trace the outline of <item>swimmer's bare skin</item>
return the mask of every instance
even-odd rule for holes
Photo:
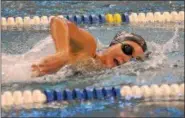
[[[93,58],[100,61],[105,67],[110,68],[114,67],[129,61],[132,58],[139,57],[143,55],[144,53],[142,47],[137,44],[136,42],[127,40],[121,43],[116,44],[108,48],[102,53],[96,53],[96,41],[94,37],[88,32],[78,27],[73,23],[66,20],[62,18],[54,17],[51,21],[50,26],[52,38],[54,41],[55,46],[56,50],[56,53],[50,56],[48,56],[42,59],[39,63],[35,64],[32,65],[32,76],[36,77],[37,76],[42,76],[46,74],[50,74],[56,72],[65,65],[68,64],[73,64],[73,63],[81,61],[83,59],[89,58]],[[122,50],[122,44],[125,44],[123,43],[128,44],[135,49],[133,51],[132,55],[126,55]]]
[[[56,53],[50,56],[48,56],[44,58],[37,64],[32,64],[32,75],[33,77],[40,76],[47,74],[50,74],[56,72],[62,67],[67,64],[72,63],[73,63],[79,59],[81,59],[87,57],[91,57],[95,56],[96,52],[96,41],[92,35],[86,31],[80,28],[79,28],[74,24],[64,19],[58,18],[59,17],[55,17],[51,19],[50,25],[52,38],[54,41],[55,46],[56,50]]]

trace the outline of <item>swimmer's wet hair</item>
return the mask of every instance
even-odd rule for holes
[[[142,47],[144,53],[147,49],[147,45],[144,39],[139,35],[133,33],[129,33],[125,31],[121,31],[119,32],[118,32],[111,42],[109,46],[110,46],[120,43],[118,42],[128,41],[132,41],[136,43]],[[116,41],[117,40],[119,41]]]

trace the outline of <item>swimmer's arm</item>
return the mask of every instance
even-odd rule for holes
[[[68,59],[69,55],[68,57],[67,53],[63,53],[59,52],[53,55],[49,56],[48,56],[41,60],[38,64],[34,64],[31,66],[32,70],[32,75],[30,76],[35,77],[42,76],[46,74],[49,74],[57,72],[61,68],[68,63],[69,57]]]
[[[96,52],[96,41],[92,35],[88,32],[82,29],[77,27],[75,24],[68,21],[67,22],[63,19],[60,19],[56,17],[54,19],[53,17],[51,24],[50,23],[51,29],[51,34],[55,44],[56,50],[56,54],[49,56],[48,56],[43,59],[37,64],[33,64],[32,67],[32,75],[33,77],[38,76],[42,76],[46,74],[50,74],[56,72],[65,65],[67,64],[77,62],[75,61],[80,60],[90,56],[90,57],[94,57]]]
[[[76,53],[80,54],[81,53],[85,53],[91,57],[95,57],[94,56],[96,52],[97,45],[96,44],[96,40],[91,33],[90,33],[84,29],[80,28],[75,24],[69,21],[67,22],[69,30],[70,44],[71,51],[72,53]]]

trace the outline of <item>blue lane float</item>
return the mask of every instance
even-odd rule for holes
[[[53,90],[46,89],[45,91],[44,89],[44,93],[47,99],[47,102],[50,102],[55,101],[54,97]]]
[[[94,88],[93,92],[94,94],[94,98],[97,99],[103,99],[104,97],[103,92],[101,88]]]
[[[84,14],[83,16],[82,14],[82,20],[83,24],[90,24],[89,16]]]
[[[118,97],[117,98],[121,97],[120,91],[120,87],[113,87],[112,89],[114,97]]]
[[[94,95],[93,97],[93,88],[90,88],[88,87],[83,90],[84,98],[85,100],[89,100],[93,99]]]
[[[75,18],[71,15],[67,15],[66,17],[69,21],[74,22],[75,22],[74,19]]]
[[[77,15],[75,15],[74,18],[74,22],[77,24],[81,24],[82,22],[81,16]]]
[[[99,22],[99,17],[96,15],[93,14],[89,16],[90,22],[92,24],[98,24]]]
[[[104,14],[100,14],[98,15],[99,19],[100,24],[101,23],[105,23],[106,22],[105,17],[105,15]]]
[[[48,102],[56,101],[60,101],[65,100],[63,101],[80,100],[85,100],[100,99],[104,99],[110,97],[118,98],[121,97],[120,92],[120,87],[113,87],[93,88],[87,87],[87,88],[80,90],[82,89],[76,88],[72,90],[68,89],[63,90],[63,91],[60,89],[49,90],[49,89],[44,90],[44,94],[46,95],[47,101]]]
[[[74,98],[76,98],[78,100],[83,100],[84,99],[84,95],[82,91],[80,89],[76,88],[73,90],[73,94]]]
[[[112,88],[110,87],[106,87],[102,89],[102,91],[104,95],[104,96],[108,98],[108,97],[112,97],[113,95]]]
[[[129,23],[129,14],[127,13],[123,13],[122,16],[122,21],[128,23]]]
[[[71,90],[69,89],[65,89],[63,92],[64,98],[65,100],[69,100],[67,101],[73,100],[73,95]]]
[[[54,92],[54,98],[55,100],[60,101],[64,100],[64,97],[60,89],[55,89]]]

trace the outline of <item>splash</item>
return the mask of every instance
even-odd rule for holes
[[[29,82],[54,82],[66,80],[64,79],[69,76],[73,76],[75,72],[74,72],[70,69],[70,65],[65,66],[61,70],[54,74],[50,75],[42,76],[44,77],[31,78],[31,68],[30,68],[32,63],[35,63],[43,57],[54,53],[55,52],[55,48],[54,47],[53,42],[50,36],[47,37],[47,38],[38,42],[32,49],[25,53],[20,55],[14,55],[2,54],[2,77],[3,75],[2,83],[19,82],[24,82],[22,83]],[[100,71],[88,72],[86,70],[80,69],[81,73],[82,73],[84,78],[91,77],[92,80],[105,78],[108,76],[116,76],[114,75],[120,76],[125,75],[136,76],[137,80],[135,81],[146,82],[146,77],[147,79],[150,75],[150,80],[154,79],[158,74],[162,67],[167,68],[169,67],[168,62],[168,58],[167,55],[169,52],[178,51],[178,45],[177,41],[178,37],[178,29],[176,29],[172,38],[164,44],[158,44],[154,42],[147,42],[148,46],[148,50],[152,52],[149,58],[143,62],[129,62],[125,64],[119,66],[112,69],[108,69]],[[98,50],[103,49],[107,47],[108,46],[103,44],[98,40],[97,39],[97,44]],[[168,67],[164,67],[167,65]]]
[[[109,85],[115,83],[118,85],[123,83],[126,84],[130,83],[135,84],[151,84],[170,83],[180,81],[184,78],[184,72],[181,66],[184,64],[182,64],[182,60],[173,59],[174,62],[178,62],[179,63],[177,68],[171,67],[172,63],[168,54],[171,53],[180,51],[178,42],[179,36],[179,30],[176,28],[174,33],[172,37],[167,42],[163,44],[159,44],[152,41],[153,42],[147,42],[148,47],[148,51],[153,52],[148,56],[150,57],[143,62],[135,61],[127,62],[127,63],[114,68],[110,70],[106,70],[103,74],[107,76],[111,75],[113,76],[108,79],[110,80],[102,80],[102,82],[99,82],[94,85],[96,86],[104,86]],[[100,75],[96,74],[99,75],[94,77],[97,78],[99,77],[102,78],[102,74]],[[135,79],[131,78],[135,76]],[[174,75],[176,76],[174,78],[173,74]],[[131,80],[133,81],[128,81]]]
[[[17,82],[31,82],[35,81],[38,82],[47,81],[43,78],[45,77],[31,78],[31,66],[33,63],[37,63],[41,58],[54,53],[55,51],[54,47],[53,42],[50,36],[49,36],[45,39],[40,41],[30,50],[24,54],[18,55],[14,55],[2,54],[2,83]],[[54,76],[50,75],[48,77],[52,76],[52,77]],[[60,74],[62,73],[60,72],[59,72]]]

